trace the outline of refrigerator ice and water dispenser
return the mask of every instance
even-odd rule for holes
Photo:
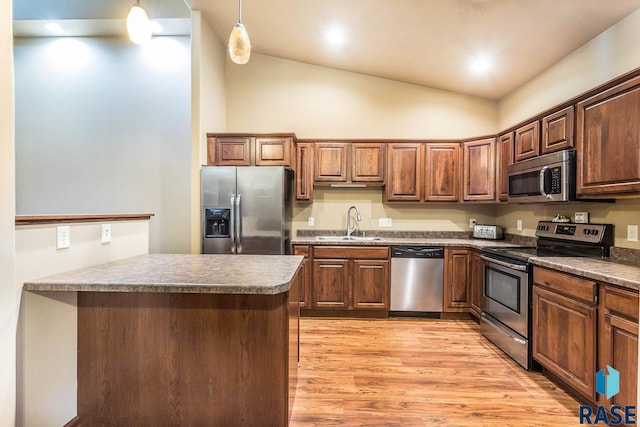
[[[205,229],[205,236],[208,238],[230,238],[230,209],[216,208],[207,208],[205,211],[206,218]]]

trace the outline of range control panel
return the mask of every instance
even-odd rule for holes
[[[582,242],[598,244],[613,245],[613,224],[591,224],[565,223],[545,221],[539,221],[536,231],[536,237],[567,240],[578,242]]]

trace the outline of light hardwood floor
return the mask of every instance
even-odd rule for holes
[[[299,380],[291,421],[292,426],[336,425],[399,426],[579,426],[578,412],[579,403],[540,374],[527,372],[482,337],[475,322],[425,319],[383,319],[369,320],[302,318],[300,322],[301,334]]]

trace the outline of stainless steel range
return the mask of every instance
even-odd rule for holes
[[[529,370],[533,368],[531,343],[532,333],[531,319],[532,305],[532,268],[528,258],[547,256],[574,256],[600,258],[609,256],[609,249],[613,242],[613,224],[591,224],[559,223],[540,221],[536,229],[537,247],[491,247],[482,249],[481,256],[485,262],[484,271],[482,313],[480,327],[482,334],[495,344],[522,366]]]

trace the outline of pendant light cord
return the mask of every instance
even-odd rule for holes
[[[242,0],[239,0],[238,5],[239,5],[238,10],[238,22],[242,22],[241,16],[242,10]]]

